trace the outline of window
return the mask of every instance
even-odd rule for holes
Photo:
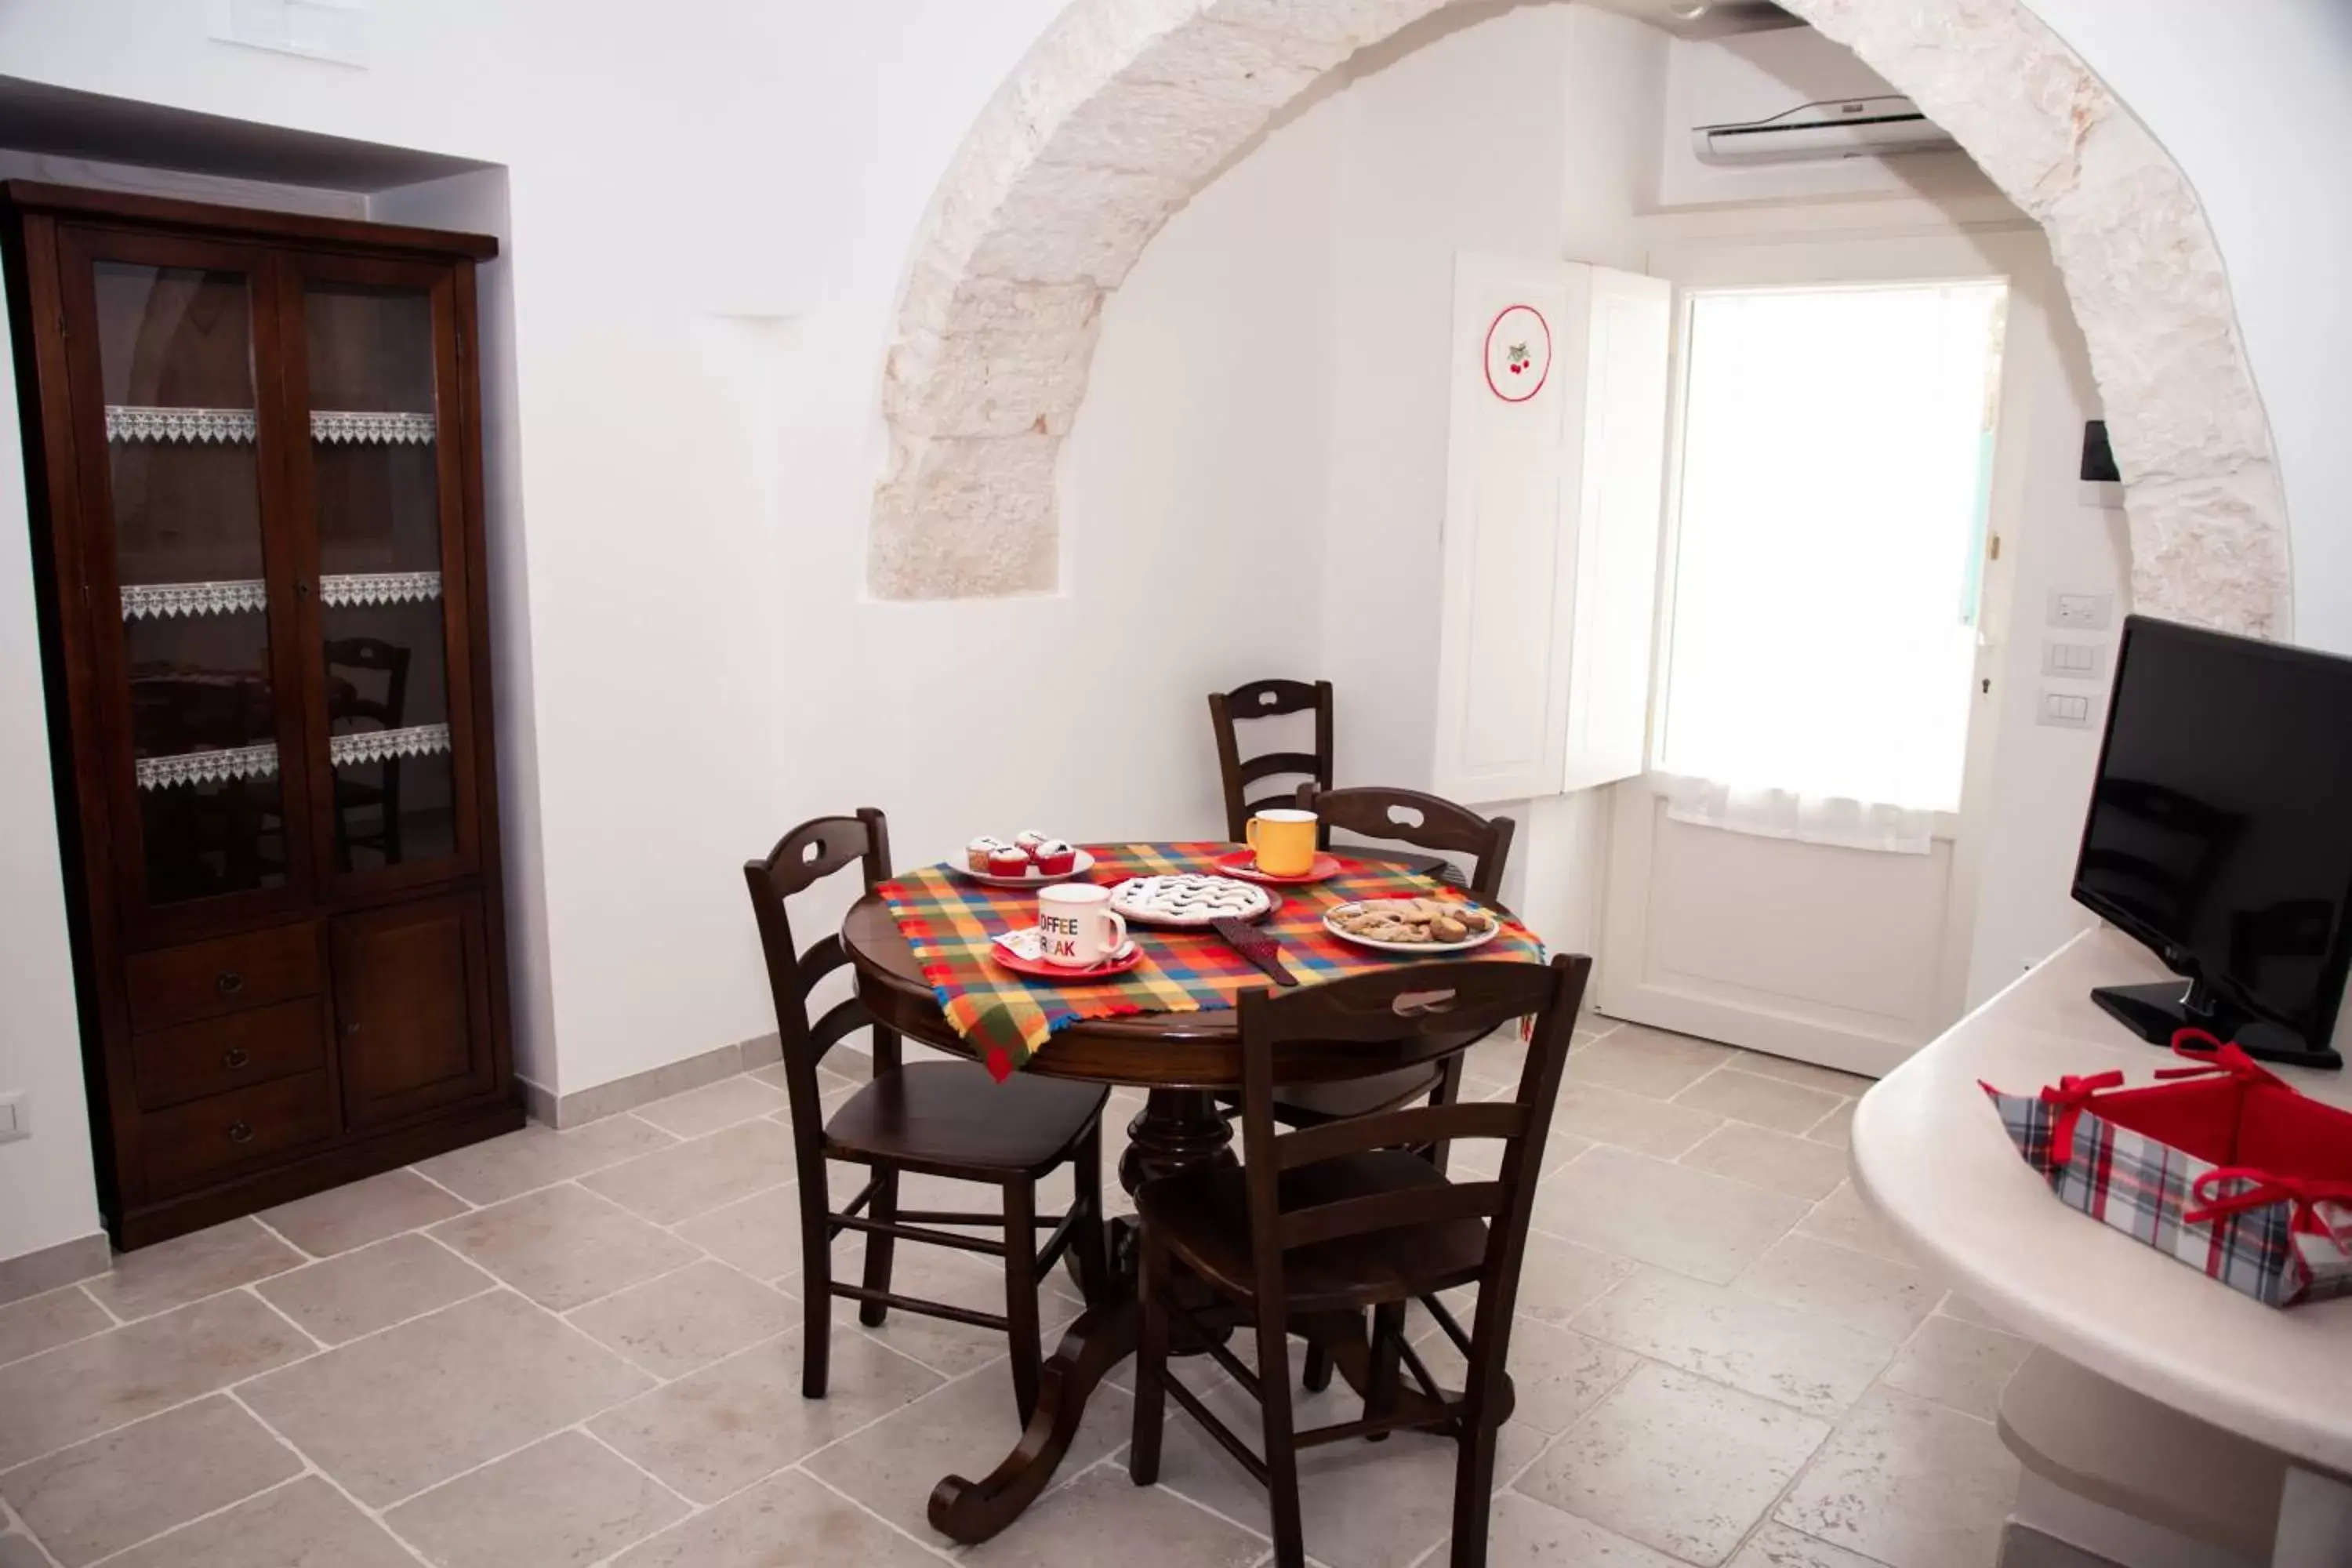
[[[1914,284],[1695,291],[1691,300],[1671,624],[1657,764],[1664,772],[1734,785],[1924,810],[1958,809],[1966,746],[2007,293],[2000,279]]]

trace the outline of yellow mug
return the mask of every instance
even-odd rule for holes
[[[1286,877],[1306,875],[1312,868],[1317,852],[1318,818],[1315,813],[1294,809],[1268,809],[1253,816],[1246,826],[1246,844],[1255,853],[1256,868],[1268,876]]]

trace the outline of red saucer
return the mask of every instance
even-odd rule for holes
[[[991,942],[988,953],[993,962],[1009,971],[1027,977],[1061,982],[1082,982],[1115,977],[1134,970],[1144,957],[1140,944],[1130,940],[1124,954],[1081,970],[1023,958],[1008,950],[1002,942]]]
[[[1266,885],[1282,886],[1310,884],[1327,879],[1340,873],[1344,868],[1340,858],[1328,853],[1318,853],[1307,872],[1289,876],[1276,876],[1257,869],[1255,851],[1244,848],[1218,858],[1213,863],[1217,873]]]

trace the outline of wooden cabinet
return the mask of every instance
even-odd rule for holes
[[[484,237],[9,183],[1,203],[58,789],[103,1205],[118,1245],[134,1247],[520,1124],[508,1050],[475,342],[475,266],[497,248]]]

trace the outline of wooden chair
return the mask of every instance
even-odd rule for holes
[[[1304,1447],[1413,1427],[1437,1428],[1459,1443],[1453,1527],[1452,1568],[1484,1563],[1497,1430],[1507,1413],[1506,1366],[1515,1299],[1549,1127],[1591,961],[1579,955],[1539,964],[1474,961],[1411,965],[1292,992],[1253,992],[1242,999],[1245,1165],[1162,1178],[1136,1194],[1142,1229],[1141,1318],[1130,1475],[1138,1486],[1157,1480],[1166,1398],[1174,1399],[1269,1489],[1276,1565],[1296,1568],[1304,1563],[1296,1454]],[[1420,1107],[1297,1131],[1277,1131],[1274,1100],[1276,1052],[1289,1044],[1344,1045],[1486,1031],[1532,1013],[1535,1030],[1516,1094],[1505,1100]],[[1292,1319],[1323,1313],[1318,1332],[1372,1310],[1364,1415],[1302,1432],[1294,1430],[1286,1346]],[[1182,1316],[1223,1369],[1261,1402],[1263,1460],[1169,1372],[1171,1316]],[[1257,1373],[1242,1363],[1171,1288],[1177,1265],[1255,1321]],[[1441,1390],[1404,1337],[1405,1307],[1419,1298],[1467,1360],[1461,1394]],[[1496,1138],[1505,1144],[1495,1179],[1452,1184],[1415,1149],[1455,1138]],[[1436,1298],[1439,1292],[1475,1281],[1479,1289],[1473,1327],[1467,1334]],[[1402,1394],[1401,1367],[1412,1373],[1421,1398]]]
[[[1025,1424],[1035,1405],[1041,1362],[1037,1281],[1069,1250],[1089,1300],[1101,1300],[1108,1279],[1100,1196],[1100,1114],[1108,1094],[1104,1087],[1021,1075],[999,1085],[975,1062],[903,1063],[898,1035],[875,1025],[854,995],[810,1019],[809,996],[822,979],[848,963],[837,934],[829,934],[802,953],[793,942],[785,900],[855,862],[869,891],[891,876],[886,817],[870,807],[856,816],[816,818],[787,833],[767,858],[744,866],[764,953],[780,1030],[797,1172],[804,1284],[803,1394],[819,1399],[826,1391],[832,1298],[858,1300],[862,1323],[879,1327],[892,1307],[1008,1334],[1019,1416]],[[889,1289],[895,1244],[900,1239],[999,1257],[1004,1260],[1006,1311],[1001,1316],[898,1295]],[[1003,1191],[1000,1213],[900,1210],[898,1192],[902,1171],[993,1185]],[[873,1079],[824,1121],[816,1072],[826,1053],[845,1036],[871,1027]],[[866,1235],[862,1283],[851,1286],[833,1279],[830,1242],[845,1229]],[[1064,1215],[1035,1215],[1035,1183],[1066,1162],[1074,1164],[1074,1198]],[[829,1209],[827,1161],[865,1164],[872,1175],[843,1209]],[[1001,1239],[964,1235],[940,1226],[999,1229]]]
[[[1278,679],[1255,681],[1224,693],[1212,693],[1208,699],[1216,741],[1229,840],[1242,843],[1250,816],[1260,808],[1288,805],[1288,797],[1279,790],[1255,800],[1248,799],[1250,789],[1265,779],[1287,775],[1304,775],[1317,786],[1328,788],[1333,780],[1333,689],[1329,681],[1306,682]],[[1264,753],[1244,761],[1240,754],[1237,722],[1309,710],[1315,713],[1315,749],[1312,754],[1294,752]],[[1328,847],[1328,827],[1318,841]]]
[[[1298,807],[1317,812],[1326,828],[1338,827],[1360,837],[1462,857],[1467,860],[1465,885],[1473,897],[1488,905],[1496,901],[1516,830],[1509,817],[1487,818],[1442,797],[1403,789],[1368,787],[1334,790],[1302,784],[1296,795]],[[1458,1052],[1433,1065],[1348,1081],[1283,1088],[1276,1094],[1276,1119],[1294,1127],[1395,1109],[1429,1095],[1441,1103],[1457,1098],[1463,1061]]]

